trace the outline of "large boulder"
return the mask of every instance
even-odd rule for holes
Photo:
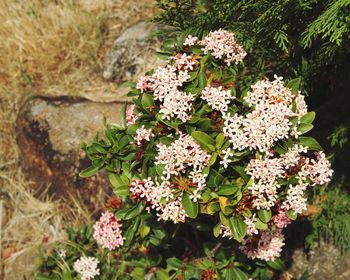
[[[350,279],[350,258],[342,253],[339,248],[328,242],[321,241],[319,245],[308,253],[305,253],[302,249],[298,249],[294,251],[292,259],[293,260],[292,265],[289,271],[294,278],[292,279],[298,279],[307,271],[309,277],[306,279],[313,280],[330,280],[328,279],[346,280]]]
[[[22,165],[28,177],[36,183],[40,192],[40,186],[49,186],[50,193],[59,196],[65,196],[77,191],[81,193],[85,203],[93,207],[97,199],[104,195],[104,192],[111,193],[104,175],[85,179],[79,178],[78,173],[89,165],[89,161],[80,148],[81,141],[91,142],[98,131],[102,134],[104,116],[109,123],[119,122],[119,113],[123,103],[115,102],[103,103],[95,102],[84,99],[74,99],[67,97],[52,98],[34,97],[26,102],[20,111],[17,121],[17,139],[21,154]]]
[[[115,40],[111,49],[107,54],[103,74],[104,78],[109,81],[114,81],[118,83],[133,79],[147,68],[148,70],[162,63],[160,59],[155,55],[154,50],[158,44],[154,39],[150,40],[151,33],[156,30],[156,25],[151,23],[141,22],[128,28]]]

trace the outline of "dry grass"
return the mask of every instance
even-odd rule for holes
[[[44,242],[49,243],[64,238],[62,229],[69,224],[75,224],[89,221],[89,214],[77,199],[66,201],[52,201],[44,194],[34,194],[35,186],[24,178],[20,165],[19,153],[15,138],[15,120],[23,100],[33,94],[57,95],[81,95],[106,86],[101,77],[102,66],[106,50],[110,47],[117,34],[130,25],[142,19],[152,16],[155,12],[153,0],[138,1],[134,0],[101,0],[97,1],[89,0],[27,0],[0,0],[0,71],[0,202],[1,225],[0,229],[2,258],[0,258],[0,279],[4,276],[1,270],[5,267],[9,273],[4,279],[21,279],[32,267],[19,266],[25,257],[31,266],[34,262],[26,253]],[[2,262],[5,256],[7,261]]]

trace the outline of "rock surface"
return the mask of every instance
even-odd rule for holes
[[[295,250],[293,257],[293,262],[291,267],[289,271],[294,278],[292,279],[299,279],[306,270],[309,276],[308,280],[346,280],[350,279],[350,259],[348,255],[341,254],[340,250],[333,245],[329,243],[321,242],[318,247],[317,247],[307,254],[300,249]]]
[[[145,66],[148,70],[161,63],[161,61],[154,53],[154,49],[157,45],[156,41],[147,42],[147,40],[150,36],[152,32],[156,30],[156,25],[149,23],[141,22],[128,28],[115,40],[111,49],[107,55],[103,75],[106,80],[112,80],[118,82],[123,82],[132,79],[135,75],[140,74],[145,70]]]
[[[79,190],[83,195],[84,202],[93,205],[98,196],[103,194],[107,190],[101,186],[110,186],[102,176],[98,176],[86,179],[79,178],[78,173],[89,165],[89,161],[80,148],[81,141],[91,142],[97,131],[102,132],[103,124],[103,118],[105,117],[109,123],[114,123],[119,121],[119,115],[120,109],[123,104],[118,102],[104,103],[93,102],[83,99],[72,99],[67,97],[53,98],[34,97],[28,100],[24,105],[21,110],[17,120],[17,140],[21,151],[22,165],[28,176],[32,180],[36,182],[38,186],[50,185],[49,192],[52,194],[65,195],[74,191]]]

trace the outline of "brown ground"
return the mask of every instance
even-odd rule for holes
[[[106,91],[114,91],[114,85],[106,84],[102,79],[102,66],[106,52],[119,33],[135,22],[150,17],[156,13],[153,0],[127,0],[81,0],[77,1],[65,0],[54,1],[44,0],[0,0],[0,170],[0,236],[1,240],[0,279],[22,279],[24,275],[29,275],[35,264],[36,247],[43,243],[52,243],[65,237],[62,228],[69,224],[73,225],[91,220],[90,215],[79,200],[73,198],[69,201],[49,199],[46,193],[35,193],[35,185],[25,178],[21,170],[19,152],[15,137],[15,121],[20,107],[26,99],[35,94],[51,96],[69,95],[86,97],[90,99],[98,100],[106,98]]]

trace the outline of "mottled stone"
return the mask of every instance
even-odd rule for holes
[[[106,62],[104,67],[103,76],[106,80],[112,80],[118,83],[130,80],[134,80],[135,76],[141,73],[146,68],[149,70],[162,63],[160,59],[155,55],[154,50],[157,46],[157,42],[154,40],[149,41],[151,34],[156,28],[155,24],[149,23],[141,22],[128,28],[115,40],[111,49],[106,56]]]
[[[64,196],[77,190],[81,192],[84,202],[93,207],[96,198],[105,195],[103,192],[110,192],[109,185],[106,181],[105,176],[97,176],[85,179],[79,178],[78,174],[83,169],[89,166],[90,162],[80,148],[80,144],[84,141],[90,143],[97,132],[102,133],[103,125],[103,118],[105,117],[109,123],[114,123],[119,121],[120,109],[123,103],[116,102],[102,103],[89,101],[85,99],[74,99],[66,97],[52,98],[34,97],[27,101],[22,108],[17,119],[17,139],[21,154],[21,158],[22,166],[28,177],[35,182],[39,192],[41,186],[50,186],[49,192],[58,196],[63,195]]]
[[[342,254],[338,248],[333,245],[329,243],[321,242],[319,245],[308,253],[305,253],[302,249],[298,249],[294,251],[292,259],[293,260],[291,268],[288,270],[293,277],[293,279],[299,279],[305,271],[308,271],[309,276],[308,280],[346,280],[350,279],[350,259],[348,255]]]

